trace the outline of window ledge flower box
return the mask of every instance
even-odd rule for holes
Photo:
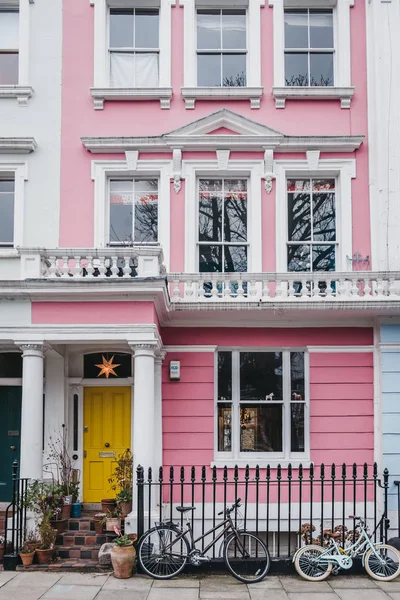
[[[287,86],[285,87],[273,87],[273,94],[276,104],[276,108],[285,108],[286,100],[288,99],[303,100],[340,100],[341,104],[341,108],[349,109],[351,105],[351,101],[354,95],[354,87],[341,87],[319,86]]]
[[[104,107],[104,101],[139,101],[160,100],[160,109],[169,109],[173,92],[171,87],[159,87],[153,88],[149,87],[143,88],[113,88],[109,87],[105,88],[94,87],[90,89],[91,96],[93,99],[95,110],[102,110]]]
[[[259,109],[264,87],[246,87],[181,87],[181,93],[186,105],[186,109],[194,109],[196,100],[250,100],[250,105],[252,109]]]

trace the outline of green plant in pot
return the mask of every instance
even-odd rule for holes
[[[21,547],[20,546],[19,552],[22,562],[24,566],[28,566],[32,565],[35,555],[36,551],[36,547],[32,547],[32,546],[26,539],[24,543]]]
[[[114,577],[123,579],[131,577],[134,564],[135,563],[136,553],[132,540],[126,535],[122,535],[120,529],[116,528],[114,530],[117,536],[113,541],[115,544],[111,551],[111,560],[114,572]]]
[[[120,529],[121,527],[121,512],[119,508],[115,508],[114,510],[108,511],[100,522],[105,526],[106,531],[110,532],[111,531],[115,531],[115,528]]]
[[[76,502],[79,495],[79,471],[73,468],[73,460],[69,450],[68,434],[66,426],[62,424],[62,431],[55,437],[50,437],[48,460],[50,461],[48,466],[57,472],[57,480],[62,498],[62,513],[64,519],[70,517],[72,503]]]
[[[52,526],[50,519],[50,515],[48,512],[43,518],[41,522],[38,527],[39,534],[41,543],[37,551],[38,560],[39,564],[46,564],[50,563],[53,555],[55,540],[56,542],[56,530]]]
[[[122,514],[125,515],[129,514],[132,510],[133,469],[133,456],[130,450],[128,449],[117,456],[116,465],[108,481],[111,485],[111,489],[116,493],[116,500]]]

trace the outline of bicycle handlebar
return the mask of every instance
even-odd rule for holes
[[[231,508],[226,508],[222,511],[218,513],[218,517],[219,516],[226,514],[227,515],[234,511],[237,508],[241,506],[241,498],[238,498],[234,503]]]

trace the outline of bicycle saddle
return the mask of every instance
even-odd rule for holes
[[[184,512],[192,511],[196,509],[196,507],[190,506],[178,506],[180,507],[176,507],[176,510],[181,513],[186,513]]]

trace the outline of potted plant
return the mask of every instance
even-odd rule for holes
[[[79,473],[72,465],[72,458],[69,451],[68,442],[68,436],[66,427],[62,424],[62,432],[55,438],[50,437],[48,458],[50,462],[49,467],[54,466],[57,472],[57,479],[62,499],[61,508],[62,518],[66,519],[70,518],[72,504],[77,501],[79,493],[79,481],[77,480]]]
[[[4,558],[6,541],[4,536],[0,536],[0,560],[3,560]]]
[[[119,507],[121,511],[122,515],[127,516],[132,510],[132,489],[122,489],[117,495],[116,500]]]
[[[40,547],[36,549],[39,564],[48,564],[51,562],[53,554],[54,546],[56,538],[56,532],[53,528],[50,521],[50,515],[46,514],[38,527],[40,539]]]
[[[117,536],[113,541],[115,544],[111,551],[111,560],[114,572],[114,577],[122,579],[130,578],[132,574],[132,570],[135,562],[136,552],[131,539],[126,535],[122,535],[120,529],[116,528],[114,530]]]
[[[101,500],[101,508],[103,513],[106,513],[115,509],[116,507],[116,499],[114,498],[106,498]]]
[[[132,509],[133,470],[133,456],[130,450],[127,449],[117,457],[116,465],[108,481],[111,485],[111,490],[117,493],[116,500],[123,516],[130,513]]]
[[[96,513],[94,516],[95,531],[97,535],[101,535],[104,531],[105,521],[106,515],[107,517],[106,513]]]
[[[110,511],[107,512],[105,518],[101,522],[105,521],[105,527],[106,531],[115,531],[116,528],[119,529],[121,528],[121,512],[119,508],[115,508],[114,510]]]
[[[22,562],[24,566],[31,566],[33,562],[36,551],[36,548],[26,541],[25,541],[23,545],[20,547],[19,552]]]
[[[63,519],[62,509],[62,505],[58,505],[53,507],[52,509],[50,522],[52,527],[56,530],[57,534],[60,534],[66,530],[68,522],[67,519]]]
[[[36,530],[34,529],[30,529],[27,533],[25,537],[24,546],[27,549],[36,551],[37,548],[40,544],[40,539]]]

